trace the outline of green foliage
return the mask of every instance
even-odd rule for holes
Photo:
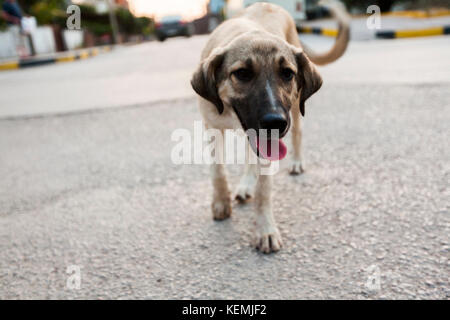
[[[7,24],[5,20],[4,19],[0,19],[0,31],[3,31],[7,29]]]
[[[150,33],[151,19],[144,17],[135,17],[129,10],[122,8],[118,8],[116,12],[118,22],[119,26],[121,32],[128,34],[142,34],[146,35]]]
[[[42,25],[55,23],[56,20],[60,20],[61,18],[66,16],[65,9],[67,6],[67,0],[22,0],[24,1],[19,1],[19,3],[24,13],[24,14],[28,14],[36,17],[38,24]]]
[[[81,28],[92,32],[95,36],[100,36],[104,34],[109,34],[112,32],[109,20],[108,13],[98,14],[93,6],[87,5],[80,5],[81,19]]]
[[[136,23],[138,27],[139,32],[137,33],[140,33],[144,35],[148,35],[152,33],[154,30],[154,25],[153,20],[147,17],[140,17],[136,18]]]
[[[391,7],[394,2],[397,3],[404,2],[406,1],[398,0],[342,0],[342,2],[346,5],[349,10],[353,8],[359,9],[363,11],[365,11],[368,6],[373,5],[378,5],[380,8],[382,12],[389,11]]]
[[[67,16],[66,9],[71,1],[63,0],[18,0],[19,4],[25,14],[35,16],[39,25],[55,24],[65,29]],[[131,35],[138,34],[147,35],[153,32],[154,24],[152,19],[145,17],[136,17],[127,9],[119,7],[115,11],[117,18],[120,32],[127,35]],[[76,4],[80,6],[81,16],[81,24],[82,28],[91,32],[95,35],[100,36],[105,34],[109,34],[112,32],[109,19],[109,13],[104,13],[100,14],[96,12],[95,7],[83,4]],[[0,28],[6,28],[6,22],[0,18]],[[0,4],[3,2],[0,0]]]
[[[7,24],[5,20],[0,17],[0,31],[6,30],[7,26]],[[0,9],[1,7],[3,3],[4,2],[0,0]]]
[[[131,34],[135,32],[134,16],[132,15],[130,11],[123,8],[118,8],[116,11],[117,20],[119,25],[120,31],[124,33]]]

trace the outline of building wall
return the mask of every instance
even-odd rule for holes
[[[0,32],[0,59],[18,58],[20,54],[18,50],[22,50],[22,54],[31,54],[31,49],[27,37],[23,36],[14,27],[4,32]],[[52,28],[48,26],[39,27],[31,33],[31,37],[36,54],[47,54],[56,52],[56,45]]]
[[[5,58],[3,59],[15,57],[19,54],[17,54],[16,46],[13,33],[9,31],[4,31],[6,32],[0,32],[0,58]]]
[[[52,28],[48,26],[41,26],[36,29],[31,35],[36,55],[37,54],[41,54],[56,53],[56,45]]]
[[[77,49],[82,47],[84,40],[84,32],[80,30],[64,30],[63,33],[63,37],[67,50],[72,50]]]

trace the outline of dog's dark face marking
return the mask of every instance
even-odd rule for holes
[[[290,123],[290,116],[289,111],[298,96],[297,84],[295,80],[296,67],[283,56],[276,47],[269,46],[265,47],[260,47],[256,46],[252,52],[251,56],[243,60],[238,60],[231,64],[227,70],[221,72],[228,77],[220,84],[219,94],[222,98],[225,89],[226,94],[223,98],[235,111],[244,129],[254,129],[258,132],[261,129],[278,129],[281,137],[285,135],[288,130]],[[269,122],[265,119],[273,119]]]
[[[204,61],[200,68],[193,76],[192,85],[195,91],[201,96],[215,104],[220,114],[223,110],[224,105],[234,109],[242,125],[244,130],[253,129],[257,132],[261,129],[278,129],[280,137],[284,136],[288,131],[290,123],[290,115],[289,110],[293,107],[299,107],[304,115],[304,101],[320,88],[322,81],[315,68],[303,52],[287,43],[281,39],[273,36],[249,34],[233,41],[228,47],[217,51]]]

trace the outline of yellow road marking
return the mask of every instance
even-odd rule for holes
[[[19,67],[19,63],[16,61],[9,61],[11,62],[0,63],[0,70],[5,70],[18,69]]]
[[[398,38],[409,37],[420,37],[427,36],[442,35],[444,31],[442,27],[437,27],[435,28],[424,29],[418,30],[400,30],[395,32],[395,36]]]
[[[306,27],[303,27],[302,26],[301,31],[306,33],[310,33],[312,32],[312,28],[308,26],[304,26]]]
[[[85,59],[89,57],[89,52],[87,51],[81,51],[79,54],[80,59]]]
[[[332,37],[337,37],[338,34],[338,30],[332,29],[322,29],[322,35]]]
[[[65,56],[57,58],[57,62],[70,62],[75,60],[75,56],[71,55],[72,56]]]

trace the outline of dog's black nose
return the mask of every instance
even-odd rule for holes
[[[268,113],[262,117],[260,121],[260,125],[262,129],[273,130],[277,129],[278,131],[279,129],[279,135],[282,135],[286,129],[288,125],[288,122],[286,118],[283,114],[279,113]]]

